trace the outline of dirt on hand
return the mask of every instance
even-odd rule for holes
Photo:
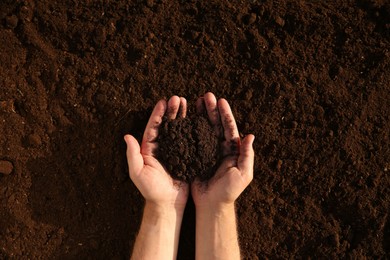
[[[158,146],[156,153],[158,160],[162,163],[173,178],[182,181],[189,183],[193,181],[197,178],[201,181],[207,181],[214,175],[219,163],[221,155],[220,148],[220,141],[213,128],[210,124],[207,118],[201,115],[193,115],[183,118],[179,117],[173,120],[169,120],[165,117],[159,129]]]

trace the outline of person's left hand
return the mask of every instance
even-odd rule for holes
[[[215,133],[219,136],[221,140],[225,140],[221,144],[221,154],[223,158],[220,165],[215,174],[208,182],[200,182],[198,178],[191,185],[191,193],[197,210],[201,210],[209,212],[227,206],[232,206],[238,197],[249,184],[253,178],[254,152],[253,147],[254,135],[250,134],[241,140],[235,119],[229,104],[224,98],[217,100],[213,93],[210,92],[205,94],[203,98],[199,98],[197,102],[197,107],[198,113],[202,113],[207,112],[210,122],[214,127]]]
[[[187,103],[183,97],[173,96],[168,102],[161,100],[157,103],[148,121],[143,137],[141,147],[133,136],[127,134],[124,138],[127,144],[127,159],[129,167],[129,171],[130,177],[145,199],[147,203],[159,207],[176,209],[177,210],[184,210],[189,194],[189,184],[174,180],[155,157],[153,153],[157,146],[156,140],[158,136],[158,131],[164,115],[170,119],[175,119],[177,116],[186,117]]]

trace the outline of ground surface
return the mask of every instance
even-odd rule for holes
[[[390,182],[390,115],[390,51],[390,7],[388,1],[375,0],[341,1],[177,1],[159,0],[137,1],[101,1],[3,0],[0,5],[0,156],[1,164],[0,185],[0,258],[86,258],[123,259],[129,256],[140,221],[143,204],[142,197],[128,178],[123,135],[128,132],[140,137],[152,108],[159,99],[176,94],[194,100],[209,90],[231,102],[241,133],[255,133],[256,162],[254,180],[237,202],[238,227],[242,252],[245,259],[303,257],[388,257],[390,252],[389,192]],[[194,254],[194,238],[193,205],[189,204],[184,223],[179,259],[192,259]]]

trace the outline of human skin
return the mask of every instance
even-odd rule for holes
[[[212,93],[207,93],[197,100],[197,109],[199,113],[206,113],[217,134],[223,138],[222,149],[224,158],[214,177],[207,182],[201,182],[197,180],[191,184],[191,192],[196,208],[196,259],[240,259],[240,253],[237,235],[236,219],[234,202],[251,181],[253,177],[253,168],[254,154],[252,146],[254,139],[254,135],[248,135],[241,141],[230,106],[225,99],[220,99],[218,102]],[[171,119],[176,118],[180,107],[180,116],[185,117],[187,108],[185,99],[174,96],[167,102],[163,100],[158,102],[153,111],[145,130],[141,146],[132,135],[125,135],[130,177],[145,199],[145,206],[140,230],[135,243],[131,259],[176,259],[181,223],[190,188],[188,184],[173,180],[154,156],[153,152],[157,145],[155,141],[158,135],[158,129],[164,115]]]
[[[240,253],[237,232],[236,216],[234,204],[236,200],[242,192],[249,184],[253,178],[253,174],[254,154],[253,147],[254,135],[248,135],[241,141],[235,120],[228,102],[224,99],[217,100],[213,93],[206,93],[203,98],[198,99],[197,104],[198,113],[207,112],[210,121],[218,135],[223,138],[222,147],[224,158],[214,177],[206,183],[196,181],[191,184],[191,192],[196,209],[196,259],[222,259],[226,260],[231,259],[240,259]]]
[[[145,199],[145,206],[140,229],[135,242],[131,259],[176,259],[181,225],[185,207],[189,194],[189,185],[183,182],[173,180],[164,168],[152,154],[157,145],[156,140],[158,136],[158,129],[165,114],[169,119],[174,119],[178,116],[185,117],[187,108],[186,100],[177,96],[172,96],[168,102],[161,100],[157,103],[152,113],[145,129],[141,145],[141,147],[132,135],[125,135],[125,140],[127,144],[127,156],[130,177]]]

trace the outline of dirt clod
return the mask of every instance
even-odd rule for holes
[[[206,118],[202,116],[196,115],[184,118],[178,118],[174,120],[168,120],[165,118],[159,130],[157,157],[166,168],[173,178],[187,182],[192,182],[197,176],[202,182],[210,179],[214,174],[218,165],[220,156],[218,139],[212,127]]]
[[[7,27],[11,29],[15,29],[16,28],[18,24],[18,20],[19,20],[17,16],[15,15],[10,15],[12,16],[7,16],[6,19],[6,23]]]
[[[94,36],[94,40],[97,46],[101,47],[105,42],[107,38],[107,33],[105,28],[103,27],[96,29]]]
[[[256,13],[252,13],[248,15],[247,20],[247,24],[250,25],[254,23],[256,21],[257,17]]]
[[[41,137],[37,134],[30,134],[27,139],[29,146],[34,147],[39,147],[42,143]]]
[[[8,100],[6,101],[0,101],[0,112],[15,112],[14,100]]]
[[[153,7],[155,3],[154,4],[154,0],[146,0],[146,3],[149,8],[152,8]]]
[[[279,171],[280,171],[282,166],[283,162],[282,160],[278,160],[276,165],[276,169]]]
[[[285,21],[282,17],[278,16],[275,18],[275,21],[278,25],[283,27],[285,23]]]
[[[14,168],[12,163],[8,161],[4,160],[0,160],[0,173],[5,174],[3,175],[7,175],[11,174]]]

